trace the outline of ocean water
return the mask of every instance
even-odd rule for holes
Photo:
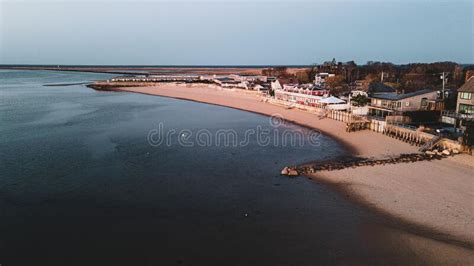
[[[401,250],[382,250],[379,244],[385,238],[376,228],[389,226],[384,219],[351,202],[331,187],[303,177],[289,178],[278,175],[282,167],[314,160],[329,159],[345,154],[343,147],[328,137],[318,136],[316,144],[294,145],[275,144],[275,138],[282,137],[283,132],[296,132],[305,138],[314,133],[301,127],[286,124],[276,127],[264,116],[227,108],[173,99],[128,93],[95,91],[77,83],[112,77],[105,74],[40,71],[9,71],[0,71],[0,265],[309,265],[343,263],[399,263],[411,260],[410,254]],[[183,145],[178,137],[205,129],[212,135],[221,130],[233,130],[239,137],[256,128],[268,131],[271,145],[264,145],[254,137],[250,137],[246,145]],[[155,132],[161,126],[165,134],[161,145],[150,141],[150,132]],[[165,136],[174,129],[178,133]]]

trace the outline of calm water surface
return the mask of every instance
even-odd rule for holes
[[[165,129],[207,129],[213,132],[219,129],[233,129],[240,134],[258,126],[273,132],[267,117],[226,108],[172,99],[127,93],[97,92],[82,85],[48,87],[42,85],[84,82],[111,77],[104,74],[70,73],[39,71],[0,71],[0,265],[7,265],[308,265],[342,263],[400,263],[411,259],[408,253],[384,250],[379,244],[383,236],[375,228],[385,226],[385,221],[348,201],[331,188],[303,177],[291,179],[278,175],[283,166],[314,160],[332,158],[344,154],[343,148],[328,137],[320,137],[320,146],[258,146],[253,138],[246,147],[227,147],[215,145],[208,147],[183,147],[173,140],[171,144],[154,147],[147,142],[148,132],[162,122]],[[307,130],[287,124],[284,128],[308,134]]]

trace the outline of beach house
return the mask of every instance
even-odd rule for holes
[[[474,76],[471,76],[465,83],[462,87],[458,89],[458,95],[456,108],[456,112],[460,114],[470,115],[474,115]]]
[[[458,128],[462,128],[462,121],[474,121],[474,76],[470,76],[466,81],[457,91],[456,108],[455,112],[451,111],[443,111],[441,121],[446,124],[451,124]]]
[[[436,102],[438,95],[437,91],[426,89],[417,91],[403,94],[393,93],[375,93],[370,95],[369,115],[384,118],[391,115],[403,115],[403,113],[408,112],[433,109],[430,107],[430,103]]]

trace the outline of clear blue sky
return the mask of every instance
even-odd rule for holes
[[[400,0],[396,1],[357,1],[353,0],[335,1],[213,1],[119,1],[103,0],[98,3],[91,1],[70,1],[0,0],[0,64],[91,64],[222,65],[299,64],[319,63],[334,58],[341,61],[353,60],[361,64],[369,61],[390,61],[396,63],[444,61],[453,61],[461,63],[474,63],[473,32],[474,1],[419,1]]]

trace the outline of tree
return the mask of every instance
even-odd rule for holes
[[[275,91],[272,89],[270,89],[269,92],[270,97],[274,97],[275,95]]]
[[[305,83],[309,83],[310,81],[309,72],[305,70],[303,71],[296,72],[296,78],[298,82],[298,83],[302,84]]]
[[[371,84],[370,83],[379,81],[380,78],[375,74],[373,73],[368,74],[365,78],[365,79],[367,82],[367,83]]]
[[[351,102],[353,106],[357,106],[361,107],[366,106],[369,101],[368,97],[364,95],[359,94],[352,98],[351,97]]]
[[[337,88],[343,86],[345,84],[344,79],[344,77],[339,75],[337,75],[335,76],[326,78],[326,83],[329,88]]]

